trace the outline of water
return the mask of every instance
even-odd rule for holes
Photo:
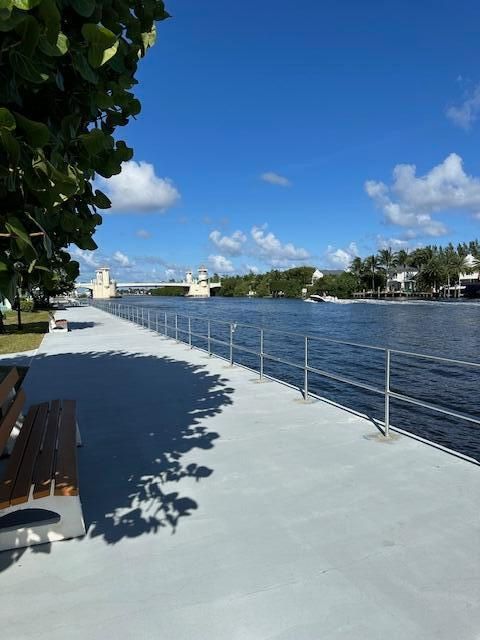
[[[166,310],[170,326],[174,326],[174,314],[179,314],[178,325],[180,329],[188,330],[187,315],[196,316],[191,322],[192,332],[207,335],[207,317],[212,319],[211,338],[229,342],[229,326],[218,321],[237,322],[234,334],[234,343],[258,352],[260,345],[260,332],[240,323],[265,327],[264,353],[290,361],[292,366],[265,359],[265,373],[303,388],[303,371],[293,365],[304,365],[304,335],[329,338],[476,362],[480,362],[480,302],[473,301],[417,302],[356,301],[339,304],[307,304],[299,300],[286,300],[213,298],[201,300],[144,296],[123,297],[121,302],[151,309],[152,324],[157,311],[161,330]],[[391,386],[393,390],[436,405],[480,419],[480,369],[392,354]],[[391,399],[391,424],[480,460],[480,426]],[[384,384],[384,352],[313,340],[309,341],[309,365],[319,369],[348,377],[381,389]],[[311,373],[309,377],[309,387],[312,392],[379,420],[383,420],[384,402],[383,396]],[[235,361],[259,370],[259,357],[236,348],[234,352]],[[212,342],[213,352],[228,358],[229,347]],[[193,336],[193,345],[206,348],[206,339]],[[297,332],[299,336],[284,336],[274,331]]]

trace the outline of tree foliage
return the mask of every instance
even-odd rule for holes
[[[73,243],[81,249],[92,250],[97,248],[92,236],[102,219],[97,210],[108,208],[111,204],[106,195],[91,185],[96,174],[108,178],[120,172],[122,162],[132,159],[133,151],[123,141],[114,139],[115,128],[125,125],[140,112],[141,104],[130,89],[137,83],[135,76],[139,60],[156,41],[155,22],[168,18],[162,0],[0,0],[0,235],[0,294],[11,297],[18,273],[28,274],[29,282],[38,285],[48,279],[53,254]],[[78,274],[78,263],[69,259],[63,266],[70,279]]]

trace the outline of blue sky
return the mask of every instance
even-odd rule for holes
[[[109,263],[117,279],[130,280],[180,277],[184,268],[206,263],[211,270],[226,273],[303,264],[342,268],[355,253],[366,255],[384,245],[414,247],[423,243],[468,240],[480,236],[480,44],[478,38],[480,11],[477,3],[425,0],[412,2],[282,0],[241,3],[218,0],[167,0],[172,19],[158,25],[157,42],[140,65],[136,93],[143,105],[139,118],[116,134],[135,148],[134,159],[119,176],[100,186],[112,196],[114,207],[96,233],[97,253],[75,252],[80,258],[83,276],[89,276],[96,264]]]

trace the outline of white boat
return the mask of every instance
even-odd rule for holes
[[[338,298],[336,296],[312,294],[310,297],[305,300],[305,302],[315,302],[313,303],[326,302],[333,303],[338,302]]]

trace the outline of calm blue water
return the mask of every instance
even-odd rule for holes
[[[157,311],[161,330],[166,310],[170,325],[174,326],[174,315],[179,314],[179,328],[188,329],[188,320],[181,315],[198,316],[192,322],[192,332],[207,335],[206,317],[218,321],[238,322],[234,334],[234,343],[259,352],[260,339],[258,330],[240,325],[244,323],[265,327],[264,352],[288,360],[293,364],[304,364],[304,341],[302,336],[286,336],[274,332],[282,331],[343,340],[452,358],[480,362],[480,302],[473,301],[417,302],[356,302],[337,304],[308,304],[298,300],[263,300],[212,298],[203,300],[141,296],[123,297],[120,303],[138,305],[150,309],[152,324]],[[480,369],[471,368],[392,354],[391,389],[480,419]],[[480,426],[455,419],[392,399],[391,406],[391,424],[413,432],[421,436],[480,460]],[[351,378],[381,388],[384,383],[384,352],[318,341],[313,339],[309,343],[309,364],[314,367]],[[310,391],[366,414],[373,419],[383,419],[384,397],[310,373]],[[265,372],[298,386],[303,387],[303,372],[295,367],[265,360]],[[257,369],[260,361],[257,357],[235,348],[235,361]],[[219,322],[211,322],[212,338],[229,341],[229,327]],[[228,348],[214,343],[213,352],[228,357]],[[206,348],[205,340],[193,337],[193,344]]]

